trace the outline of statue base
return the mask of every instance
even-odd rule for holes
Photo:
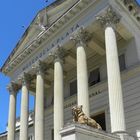
[[[75,123],[73,124],[67,124],[60,132],[62,139],[63,140],[120,140],[120,137],[114,134],[110,134],[100,130],[96,129],[93,128],[88,126]]]

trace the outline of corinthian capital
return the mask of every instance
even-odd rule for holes
[[[62,45],[59,45],[48,55],[53,58],[54,61],[59,60],[63,61],[63,59],[65,55],[65,51],[64,50],[61,46]]]
[[[36,73],[39,74],[45,74],[45,73],[47,69],[46,63],[43,62],[39,60],[38,62],[34,64],[32,68],[35,69]]]
[[[28,73],[23,73],[21,76],[20,75],[18,79],[19,81],[22,85],[28,85],[29,86],[31,79],[31,75],[27,74]]]
[[[120,16],[115,12],[111,6],[105,11],[106,12],[102,14],[104,15],[100,15],[95,18],[100,22],[102,26],[109,26],[118,24],[120,21]]]
[[[7,90],[8,90],[10,94],[16,94],[19,89],[19,87],[16,83],[12,82],[7,86]]]
[[[81,27],[79,28],[74,32],[70,38],[70,40],[73,40],[76,44],[76,45],[80,44],[84,44],[85,45],[87,41],[89,41],[91,39],[91,35],[83,28],[85,27]]]

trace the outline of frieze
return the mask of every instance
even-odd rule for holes
[[[71,35],[71,33],[73,33],[78,27],[79,29],[79,24],[74,25],[76,26],[71,27],[69,31],[64,34],[60,37],[56,39],[55,40],[55,41],[48,46],[46,47],[48,48],[45,48],[37,55],[30,60],[27,64],[22,67],[21,72],[25,71],[26,70],[30,67],[33,65],[31,64],[33,64],[39,60],[49,52],[59,44],[65,39]]]

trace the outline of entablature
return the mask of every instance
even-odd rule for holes
[[[16,77],[24,72],[26,72],[31,71],[32,67],[32,66],[36,61],[41,60],[45,60],[50,61],[49,58],[49,53],[59,44],[60,44],[65,47],[65,51],[69,51],[73,44],[69,39],[71,34],[78,28],[82,26],[83,26],[93,35],[93,39],[89,43],[89,47],[101,55],[105,55],[104,44],[104,36],[101,29],[100,30],[97,28],[101,28],[99,24],[96,20],[96,15],[100,14],[100,12],[106,10],[106,9],[109,5],[109,1],[103,2],[102,0],[98,1],[93,1],[92,3],[88,0],[83,0],[78,2],[62,16],[53,24],[47,29],[40,34],[36,39],[34,39],[32,43],[27,47],[12,61],[3,67],[2,72],[10,76],[12,80],[14,80],[18,78]],[[128,40],[132,37],[131,33],[128,33],[121,23],[120,23],[117,30],[118,34],[117,33],[117,37],[119,41],[122,37],[124,40]],[[70,55],[66,58],[66,61],[73,63],[75,66],[75,58]],[[87,18],[82,18],[84,16]],[[96,47],[91,47],[94,45]]]

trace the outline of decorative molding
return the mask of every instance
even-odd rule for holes
[[[100,23],[103,27],[109,26],[113,26],[119,23],[120,21],[120,15],[119,15],[115,12],[111,6],[109,6],[105,12],[104,14],[103,12],[103,15],[96,16],[96,18]]]

